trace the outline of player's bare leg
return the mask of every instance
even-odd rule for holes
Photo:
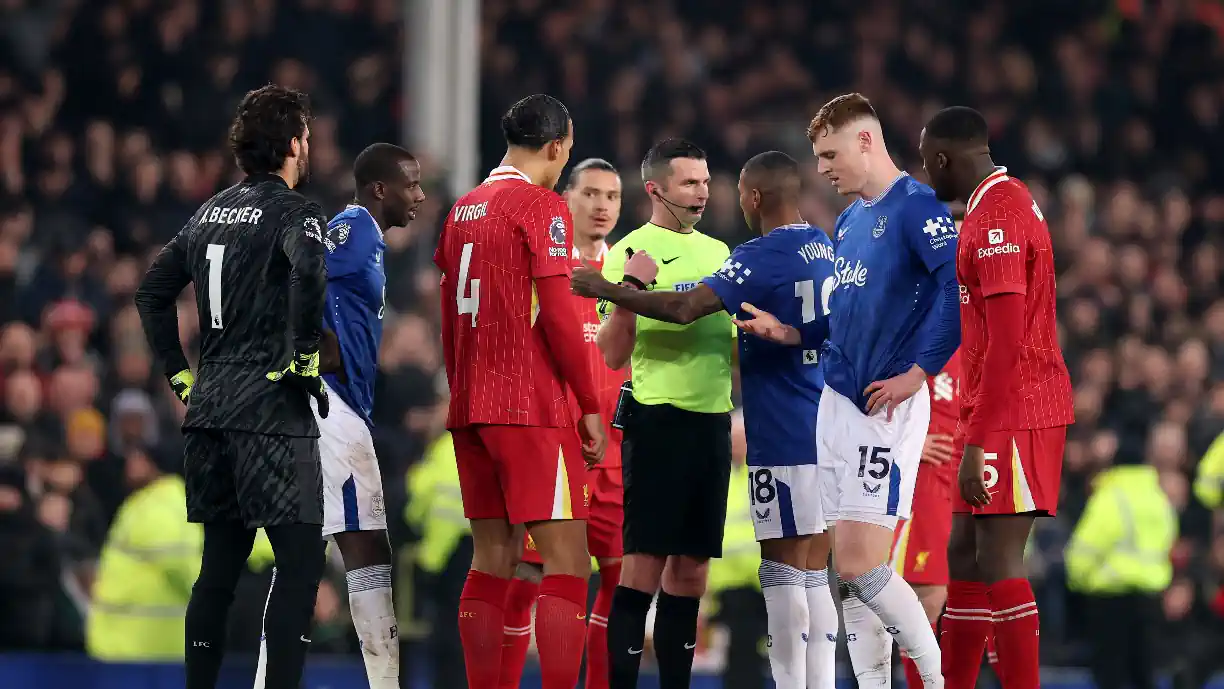
[[[587,638],[587,669],[584,687],[588,689],[609,689],[608,627],[614,596],[620,581],[621,574],[622,558],[616,557],[596,558],[600,577],[598,590],[588,619]]]
[[[981,665],[982,656],[992,629],[990,602],[987,588],[977,564],[977,536],[974,516],[968,513],[954,513],[948,551],[950,582],[947,597],[947,608],[942,618],[940,642],[945,682],[945,689],[973,689],[976,685]]]
[[[891,687],[892,636],[915,662],[926,687],[943,687],[939,647],[921,604],[913,590],[901,577],[894,574],[888,563],[893,540],[893,527],[853,519],[843,514],[837,525],[837,533],[834,543],[834,560],[839,576],[847,590],[843,608],[848,646],[860,687]]]
[[[807,648],[810,642],[810,616],[806,589],[807,577],[805,570],[812,537],[805,535],[762,540],[760,543],[762,561],[758,573],[766,606],[768,635],[766,645],[773,678],[778,689],[804,689],[807,685]]]
[[[659,588],[667,561],[666,557],[640,553],[628,553],[622,560],[620,581],[614,596],[612,608],[608,623],[608,644],[610,689],[636,689],[644,643],[646,619],[652,601]]]
[[[543,689],[571,689],[577,685],[580,676],[586,625],[586,607],[590,570],[590,557],[586,542],[586,520],[551,520],[529,523],[527,529],[539,552],[544,563],[535,616],[535,638],[540,657]],[[521,552],[521,539],[518,543]]]
[[[805,589],[809,614],[809,630],[807,648],[807,689],[834,689],[836,676],[836,642],[839,632],[839,621],[837,607],[830,581],[829,562],[833,535],[827,531],[810,537],[805,567],[806,571]]]
[[[370,689],[399,689],[400,653],[397,622],[392,591],[392,553],[388,535],[385,530],[338,532],[334,536],[345,565],[350,611],[360,644]]]
[[[1037,606],[1024,564],[1024,551],[1032,529],[1035,514],[1027,514],[978,516],[975,520],[977,565],[988,587],[999,674],[1006,682],[1007,689],[1036,689],[1039,685],[1039,622]]]
[[[508,586],[522,551],[523,529],[510,524],[506,519],[470,519],[474,549],[473,560],[461,596],[459,610],[459,628],[469,689],[497,689],[499,677],[504,623],[504,607]]]

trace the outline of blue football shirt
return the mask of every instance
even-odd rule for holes
[[[823,364],[825,384],[865,409],[867,397],[862,392],[871,383],[903,373],[917,361],[925,326],[939,307],[943,288],[936,274],[944,265],[954,266],[957,247],[957,230],[946,206],[937,200],[932,189],[904,173],[875,200],[857,200],[840,215],[835,226],[835,285],[830,300],[830,336]]]
[[[728,311],[735,314],[744,301],[773,314],[782,322],[801,330],[804,342],[798,347],[782,346],[742,332],[738,336],[741,388],[748,452],[747,463],[751,466],[787,466],[816,464],[816,417],[823,383],[818,353],[828,330],[828,298],[833,286],[834,250],[826,232],[806,224],[781,227],[737,247],[719,271],[701,281],[716,293]]]
[[[324,374],[326,382],[346,404],[370,425],[379,349],[382,337],[386,282],[383,259],[386,246],[381,229],[369,211],[362,206],[350,205],[330,221],[325,239],[328,279],[324,325],[336,333],[348,383],[341,383],[334,374]]]

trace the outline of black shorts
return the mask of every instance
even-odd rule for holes
[[[657,555],[686,555],[699,558],[721,557],[731,463],[730,418],[729,413],[700,413],[683,410],[670,405],[646,405],[634,403],[624,429],[622,448],[624,495],[624,552]]]
[[[184,429],[184,462],[188,521],[198,523],[241,521],[249,528],[286,524],[323,524],[323,490],[318,438],[272,435],[230,430]]]

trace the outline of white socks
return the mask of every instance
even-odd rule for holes
[[[805,589],[805,572],[791,566],[763,559],[758,572],[768,616],[768,632],[767,649],[772,673],[777,689],[806,689],[806,663],[809,628],[808,604]]]
[[[919,599],[910,586],[887,566],[882,564],[847,582],[852,598],[847,599],[844,606],[848,644],[858,677],[859,664],[850,641],[852,604],[856,607],[856,629],[861,628],[863,632],[857,643],[861,646],[864,639],[873,639],[878,646],[873,650],[859,649],[866,669],[883,657],[888,671],[885,687],[891,680],[891,636],[895,636],[897,641],[914,662],[927,689],[939,689],[943,687],[940,648]],[[879,617],[873,624],[863,619],[860,611],[865,612],[867,617]],[[865,688],[860,677],[860,688]],[[863,610],[863,605],[871,611]],[[873,633],[873,628],[880,631]]]
[[[859,689],[892,689],[892,639],[877,615],[856,596],[852,595],[843,600],[843,613],[847,647]]]
[[[254,682],[253,689],[264,689],[266,680],[267,649],[266,648],[266,617],[267,613],[268,599],[266,599],[263,614],[261,618],[261,632],[256,673]],[[274,565],[271,575],[271,581],[269,587],[269,598],[272,588],[275,584],[277,571]]]
[[[810,570],[805,573],[805,591],[810,622],[807,645],[807,670],[806,689],[834,689],[836,676],[836,642],[839,631],[839,623],[836,605],[828,581],[828,569],[814,571]]]
[[[392,595],[391,565],[374,565],[347,572],[346,576],[351,614],[359,641],[369,683],[371,689],[399,689],[400,654],[397,623]]]

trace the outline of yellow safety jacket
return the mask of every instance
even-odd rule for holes
[[[417,549],[417,561],[424,571],[435,573],[442,571],[461,539],[470,532],[470,525],[464,514],[453,441],[448,431],[435,439],[427,448],[421,461],[409,470],[406,480],[409,499],[404,514],[405,521],[414,527],[422,537]]]
[[[1178,522],[1175,510],[1159,483],[1159,474],[1153,466],[1116,466],[1097,476],[1091,496],[1064,553],[1068,587],[1072,590],[1094,595],[1110,595],[1161,592],[1171,583],[1172,567],[1169,554],[1178,535]]]
[[[1213,510],[1219,508],[1224,502],[1224,433],[1215,439],[1199,462],[1193,488],[1196,498],[1206,507]]]
[[[761,560],[750,511],[751,507],[749,470],[746,465],[733,466],[730,479],[726,523],[724,531],[722,557],[710,560],[709,575],[707,589],[709,594],[715,596],[722,591],[739,588],[759,587],[758,571]]]

